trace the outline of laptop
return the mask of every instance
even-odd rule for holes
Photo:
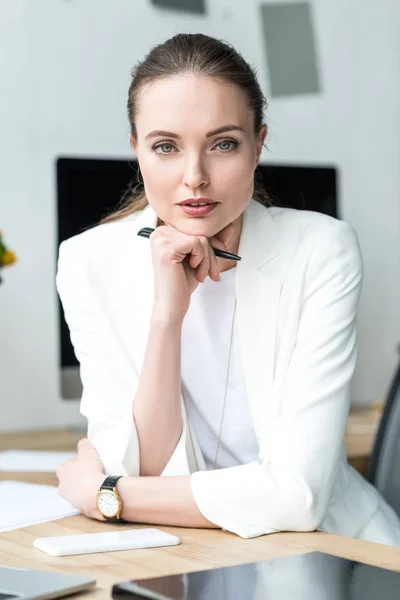
[[[96,580],[92,578],[73,575],[57,572],[44,571],[14,567],[0,566],[0,600],[34,600],[59,598],[74,593],[88,590],[95,585]]]
[[[111,597],[115,600],[139,600],[147,598],[153,600],[400,600],[400,572],[379,568],[318,552],[311,553],[222,568],[155,578],[127,581],[113,585]]]

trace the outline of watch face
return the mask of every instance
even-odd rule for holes
[[[101,513],[106,517],[113,517],[117,516],[119,508],[119,503],[118,499],[113,492],[109,491],[101,491],[98,496],[97,505]]]

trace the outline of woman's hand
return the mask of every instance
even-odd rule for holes
[[[103,520],[105,519],[101,514],[96,505],[97,493],[105,478],[104,468],[96,449],[86,438],[78,441],[78,455],[60,464],[57,470],[56,474],[59,481],[58,490],[61,496],[67,500],[84,515],[88,517]]]
[[[190,304],[190,297],[200,282],[203,282],[208,275],[215,281],[220,281],[218,262],[212,247],[227,251],[226,243],[232,235],[234,230],[234,224],[230,223],[213,237],[195,236],[187,235],[168,225],[157,227],[150,237],[154,272],[154,316],[168,321],[172,319],[183,320]]]

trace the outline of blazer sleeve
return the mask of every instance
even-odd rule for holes
[[[103,463],[106,474],[140,476],[140,458],[138,437],[133,417],[133,401],[138,385],[138,378],[132,371],[123,368],[117,345],[94,292],[95,288],[92,274],[87,261],[85,248],[78,238],[72,238],[60,244],[56,281],[57,290],[60,297],[75,354],[79,363],[83,391],[80,404],[80,413],[87,418],[87,435],[89,440],[96,448]],[[162,474],[167,475],[179,472],[177,465],[186,473],[188,469],[185,449],[186,429],[184,425],[181,437]]]
[[[279,407],[278,418],[262,449],[261,461],[220,470],[192,473],[191,478],[192,491],[199,509],[208,520],[245,538],[281,531],[310,531],[318,528],[328,508],[330,496],[341,454],[350,401],[350,384],[356,361],[356,316],[362,278],[362,264],[358,242],[353,228],[348,223],[338,222],[336,226],[315,236],[307,267],[296,341],[278,401]]]

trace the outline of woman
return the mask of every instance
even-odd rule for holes
[[[264,98],[252,69],[233,48],[208,36],[180,34],[157,46],[133,72],[128,101],[131,141],[143,175],[144,192],[103,223],[61,244],[57,284],[80,368],[84,388],[80,411],[88,418],[88,438],[79,443],[77,456],[58,469],[59,492],[88,517],[193,527],[223,528],[246,538],[283,530],[306,531],[317,529],[400,546],[400,525],[396,515],[372,486],[347,465],[343,439],[349,405],[349,387],[356,360],[356,313],[362,277],[360,253],[355,233],[348,224],[317,213],[264,206],[257,199],[253,177],[267,132],[263,119]],[[241,262],[217,257],[211,248],[225,249],[243,257]],[[148,241],[136,235],[143,226],[155,228]],[[181,206],[183,202],[210,204],[205,208]]]

